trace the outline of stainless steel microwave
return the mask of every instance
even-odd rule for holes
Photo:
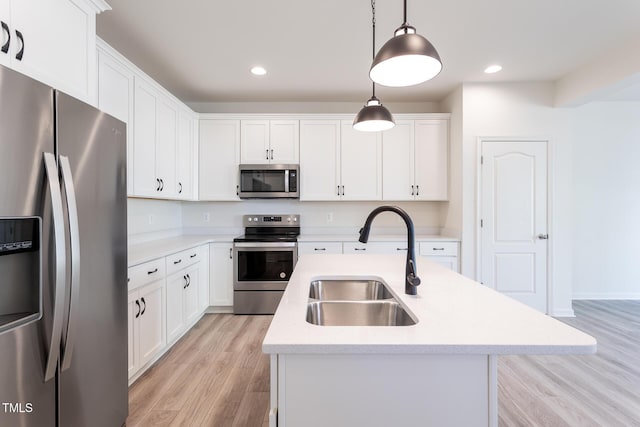
[[[299,199],[299,165],[291,164],[241,164],[239,167],[239,197],[242,199],[271,199],[278,198]]]

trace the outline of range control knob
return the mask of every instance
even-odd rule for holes
[[[296,217],[294,217],[294,222],[297,222],[298,218]]]
[[[287,221],[290,222],[292,221],[290,216],[289,218],[288,216]]]
[[[258,218],[256,217],[255,216],[253,220],[256,222],[258,221]]]
[[[248,219],[248,222],[252,222],[253,220],[250,216]]]

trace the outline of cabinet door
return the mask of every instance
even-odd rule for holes
[[[166,287],[167,292],[166,305],[166,324],[167,342],[170,343],[182,333],[185,327],[184,296],[186,292],[187,280],[184,270],[183,270],[168,277]]]
[[[138,348],[139,340],[138,319],[141,311],[141,307],[138,298],[138,291],[133,291],[128,294],[128,306],[127,310],[128,314],[128,378],[131,378],[137,371],[139,367],[138,358],[139,360],[139,346]]]
[[[133,71],[118,61],[113,58],[105,52],[98,50],[98,105],[99,109],[119,119],[127,124],[127,195],[133,195],[133,123],[134,75]]]
[[[209,264],[210,260],[209,255],[209,245],[202,245],[199,249],[201,256],[201,260],[199,264],[199,269],[198,286],[199,292],[198,296],[199,304],[199,312],[204,312],[208,308],[210,296],[209,295],[209,283],[210,277],[209,270]]]
[[[268,164],[271,158],[269,134],[269,120],[241,120],[241,163],[246,164]]]
[[[189,116],[182,112],[180,112],[178,120],[177,160],[177,186],[176,191],[178,199],[187,200],[192,198],[192,179],[193,165],[192,161],[193,157],[192,140],[192,128],[193,122]]]
[[[138,196],[159,197],[159,186],[156,173],[156,119],[157,97],[156,92],[142,80],[135,76],[134,81],[135,85],[134,94],[134,138],[133,179],[134,195]]]
[[[341,200],[382,200],[382,165],[381,132],[365,132],[354,130],[351,121],[342,121],[341,138]]]
[[[427,257],[431,260],[455,272],[459,272],[458,262],[458,258],[456,257]]]
[[[448,200],[448,120],[415,120],[415,170],[416,200]]]
[[[200,120],[199,145],[199,200],[227,200],[238,201],[238,183],[240,156],[240,120]]]
[[[156,172],[161,181],[161,187],[160,196],[164,198],[176,198],[177,194],[176,166],[177,127],[178,117],[177,108],[173,103],[161,96],[157,105],[156,162]]]
[[[413,200],[415,194],[414,171],[414,122],[411,120],[398,120],[393,128],[382,133],[382,155],[384,160],[382,177],[383,187],[382,195],[384,200],[391,200],[395,201],[408,200]]]
[[[233,306],[233,248],[232,243],[212,243],[210,246],[210,306]]]
[[[344,242],[344,253],[346,254],[350,253],[361,254],[399,254],[406,255],[407,242],[399,242],[370,242],[366,244],[355,242]]]
[[[166,343],[165,324],[165,280],[160,280],[139,289],[139,298],[142,306],[141,313],[139,317],[139,344],[140,366],[144,365],[152,359],[164,348]]]
[[[299,164],[299,120],[270,120],[270,162],[277,164]]]
[[[300,200],[339,200],[338,190],[340,169],[340,128],[341,122],[337,120],[301,120],[300,125]]]
[[[10,0],[0,0],[0,22],[4,25],[0,30],[0,46],[5,46],[9,42],[14,40],[13,34],[11,28]],[[11,61],[11,56],[12,51],[4,52],[0,51],[0,65],[9,66]]]
[[[83,100],[90,101],[89,96],[94,89],[91,85],[90,72],[95,72],[95,12],[87,6],[82,7],[80,2],[65,0],[13,0],[11,4],[11,67],[23,73]],[[25,44],[19,42],[16,31],[21,32]],[[22,59],[15,58],[20,50],[22,54]]]
[[[200,313],[199,308],[199,265],[195,264],[184,271],[187,277],[187,286],[185,290],[183,302],[184,302],[184,308],[185,324],[190,325],[197,317]]]

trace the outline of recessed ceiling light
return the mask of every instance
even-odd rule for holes
[[[255,67],[251,68],[251,73],[255,75],[261,76],[266,74],[267,72],[265,68],[261,66],[253,66]]]
[[[498,65],[491,65],[484,70],[485,73],[490,74],[496,73],[502,70],[502,66]]]

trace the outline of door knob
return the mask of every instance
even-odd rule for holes
[[[548,234],[539,234],[537,237],[538,239],[543,240],[547,240],[549,238]]]

